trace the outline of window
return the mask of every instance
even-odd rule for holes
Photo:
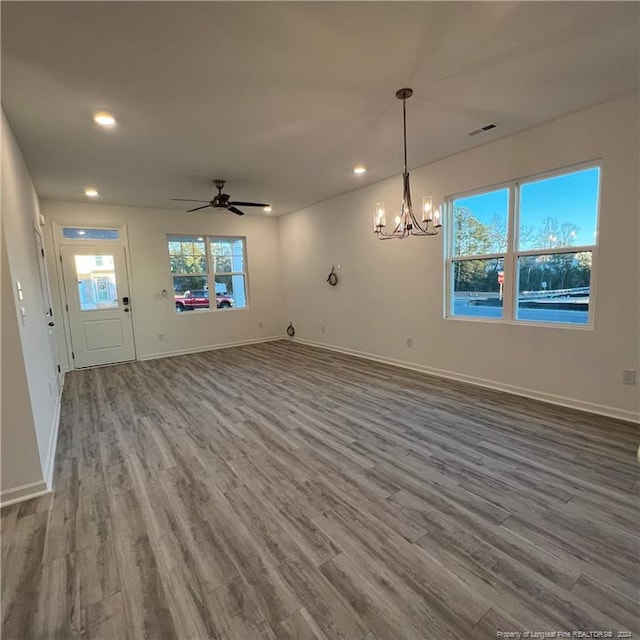
[[[119,307],[113,255],[104,254],[100,255],[94,254],[90,255],[75,255],[75,267],[80,307],[80,311],[92,311]]]
[[[118,229],[94,228],[63,227],[62,234],[64,239],[81,240],[112,240],[116,241],[120,240],[120,234]]]
[[[447,316],[553,324],[587,325],[592,323],[592,265],[597,244],[600,167],[594,165],[511,183],[500,187],[452,197],[447,202],[451,233],[447,274],[449,290]]]
[[[244,238],[217,237],[173,236],[168,236],[169,265],[173,280],[174,300],[176,312],[208,310],[212,308],[209,291],[214,290],[215,303],[213,309],[247,308],[247,296],[245,242]]]

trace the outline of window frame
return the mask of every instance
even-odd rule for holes
[[[193,314],[176,313],[180,315],[203,315],[202,312],[239,311],[249,309],[250,303],[247,257],[247,241],[246,236],[193,234],[169,233],[166,238],[167,264],[169,268],[169,274],[171,285],[169,289],[172,293],[171,304],[175,307],[175,300],[174,277],[206,277],[207,289],[209,293],[209,308],[195,309],[201,313]],[[171,259],[172,255],[169,249],[169,243],[176,240],[174,238],[191,239],[196,242],[205,242],[205,262],[206,270],[202,273],[179,273],[171,271]],[[216,303],[212,303],[212,291],[214,300],[217,296],[215,288],[215,275],[233,276],[240,275],[244,277],[244,294],[246,305],[239,307],[233,306],[229,308],[218,308]],[[214,272],[211,250],[212,243],[223,241],[238,241],[242,241],[243,263],[244,271],[220,272]]]
[[[242,242],[242,257],[243,271],[232,271],[228,272],[220,271],[211,271],[213,282],[213,290],[215,295],[215,280],[217,275],[227,277],[242,276],[244,283],[244,293],[246,304],[242,307],[238,307],[238,309],[245,309],[249,307],[249,303],[247,263],[246,237],[240,236],[209,236],[205,238],[208,244],[207,262],[212,267],[213,258],[211,252],[211,245],[216,242],[222,242],[227,241],[231,242],[241,240]],[[235,305],[232,309],[236,308]],[[211,283],[208,285],[211,287]]]
[[[481,322],[579,330],[593,330],[595,323],[595,308],[597,257],[599,243],[603,168],[602,159],[596,159],[478,188],[450,195],[445,198],[446,236],[445,240],[444,307],[444,318],[459,321]],[[596,210],[594,243],[590,245],[582,245],[536,249],[519,249],[520,188],[526,184],[595,168],[599,169],[598,186],[595,206]],[[591,268],[589,278],[589,309],[586,323],[536,321],[517,318],[518,306],[519,271],[518,266],[520,258],[531,256],[582,253],[591,253]],[[455,256],[453,252],[454,244],[454,201],[464,198],[500,190],[508,188],[507,235],[507,245],[504,253],[492,253]],[[454,264],[461,261],[492,259],[503,258],[504,272],[504,280],[502,314],[501,318],[464,316],[453,314],[454,286]]]
[[[59,243],[68,243],[79,244],[83,242],[88,243],[100,242],[115,243],[123,243],[122,234],[125,226],[99,225],[87,225],[59,224],[58,234],[59,236]],[[87,231],[106,231],[115,232],[117,237],[109,238],[97,238],[89,236],[85,234],[73,236],[64,234],[66,230]]]

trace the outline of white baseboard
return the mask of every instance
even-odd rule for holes
[[[293,341],[307,345],[396,366],[451,380],[462,382],[511,394],[537,400],[556,405],[635,423],[640,423],[640,413],[547,393],[507,384],[501,382],[439,369],[347,348],[344,348],[294,337]]]
[[[282,340],[284,335],[277,335],[264,338],[258,338],[240,341],[231,342],[186,349],[148,354],[138,356],[138,360],[143,361],[189,354],[228,348],[273,341]]]
[[[4,507],[44,495],[50,493],[50,489],[47,486],[44,480],[41,480],[3,491],[0,495],[0,507]]]
[[[58,394],[52,427],[46,462],[43,470],[47,488],[52,491],[53,485],[53,477],[55,465],[56,448],[60,424],[62,395],[64,386],[65,374],[63,371],[60,378]]]

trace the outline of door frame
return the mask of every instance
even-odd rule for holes
[[[58,319],[53,310],[54,306],[50,283],[49,271],[47,263],[44,237],[39,228],[34,225],[34,242],[36,249],[43,307],[43,320],[49,322],[54,322],[54,326],[49,326],[47,330],[48,332],[51,352],[56,364],[57,369],[55,378],[57,387],[57,393],[60,394],[63,382],[63,372],[60,364],[60,360],[57,336],[55,325],[58,324]]]
[[[132,308],[132,321],[134,360],[138,359],[136,340],[137,335],[135,305],[136,297],[132,275],[127,229],[126,223],[120,222],[108,222],[102,223],[93,221],[86,224],[80,221],[72,220],[52,220],[52,231],[56,270],[56,279],[58,291],[63,329],[64,342],[69,370],[77,369],[73,358],[71,327],[67,309],[68,302],[62,267],[61,246],[72,246],[85,248],[92,247],[105,249],[110,246],[117,246],[123,248],[128,281],[129,294],[134,304]],[[118,230],[119,240],[70,239],[64,238],[63,228],[100,229]]]

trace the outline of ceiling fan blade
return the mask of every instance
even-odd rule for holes
[[[234,206],[232,205],[230,205],[226,207],[227,209],[228,210],[238,215],[245,215],[244,212],[238,209]]]
[[[188,212],[190,213],[193,212],[210,207],[211,206],[210,204],[206,204],[206,205],[194,208],[187,211]]]
[[[194,202],[208,202],[210,201],[201,200],[187,199],[175,198],[171,198],[172,201]]]
[[[269,204],[265,203],[244,202],[238,201],[234,201],[229,203],[229,204],[234,205],[244,206],[255,207],[262,207],[262,208],[270,206]]]

